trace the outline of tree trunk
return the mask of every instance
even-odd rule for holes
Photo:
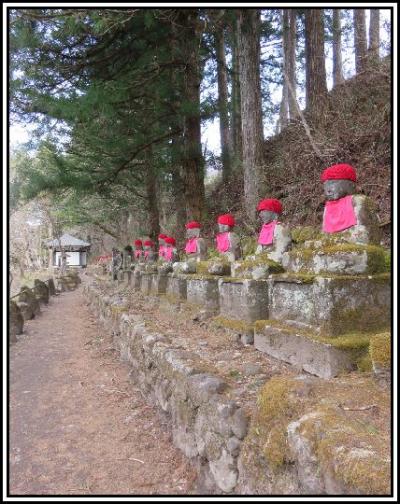
[[[201,37],[200,22],[197,9],[187,9],[180,14],[184,19],[183,37],[182,41],[183,45],[185,67],[184,74],[184,101],[187,108],[184,113],[184,125],[183,144],[184,157],[183,161],[186,210],[189,219],[201,220],[205,207],[204,170],[204,164],[201,147],[200,100],[200,81],[201,83],[199,49]]]
[[[260,74],[260,14],[258,9],[240,9],[237,11],[238,21],[239,55],[241,91],[241,105],[243,152],[244,196],[246,213],[250,222],[255,222],[256,206],[258,202],[259,177],[263,159],[263,131]]]
[[[324,47],[324,38],[323,9],[307,9],[305,17],[306,41],[306,105],[313,118],[321,117],[326,109],[327,103],[327,91]]]
[[[232,26],[232,86],[231,109],[232,125],[231,123],[232,145],[232,154],[235,171],[241,174],[242,170],[242,127],[241,120],[240,97],[239,61],[238,52],[238,33],[237,20],[235,19]]]
[[[379,9],[370,9],[370,13],[369,36],[369,47],[368,51],[369,55],[369,58],[371,62],[375,63],[379,61],[379,47],[380,43],[379,30]]]
[[[146,192],[147,200],[148,222],[148,235],[154,240],[156,240],[160,232],[159,217],[159,212],[157,188],[156,174],[154,169],[154,165],[151,145],[146,151]]]
[[[280,108],[279,123],[280,121],[280,129],[281,131],[287,126],[288,122],[288,98],[289,100],[288,91],[288,66],[289,32],[289,14],[288,9],[283,9],[281,14],[282,30],[283,59],[282,67],[283,81],[282,96]]]
[[[340,9],[332,9],[333,13],[333,88],[340,84],[344,82],[343,72],[342,67],[342,55],[341,38],[341,34]]]
[[[366,30],[366,26],[365,9],[353,9],[354,17],[354,35],[355,57],[356,74],[366,71],[367,57],[367,47]]]
[[[215,37],[215,41],[217,62],[218,88],[218,102],[220,122],[221,155],[222,159],[222,175],[223,183],[226,184],[229,182],[231,175],[231,153],[230,136],[228,110],[228,99],[227,76],[227,71],[225,53],[225,38],[223,28],[217,30]]]
[[[289,30],[288,43],[287,66],[288,86],[293,90],[293,94],[289,92],[288,102],[289,100],[289,117],[291,121],[298,118],[298,107],[296,101],[296,9],[289,9]]]

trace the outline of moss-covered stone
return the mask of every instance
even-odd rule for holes
[[[291,232],[293,242],[298,243],[303,243],[308,240],[313,240],[321,238],[322,235],[319,227],[311,226],[302,226],[294,228]]]
[[[235,276],[243,278],[247,278],[251,279],[253,271],[257,268],[263,267],[267,268],[268,274],[281,273],[285,271],[282,265],[277,262],[270,259],[267,253],[262,253],[257,255],[246,259],[242,261],[236,261],[234,267]]]
[[[253,324],[240,320],[234,320],[221,317],[214,317],[212,320],[212,324],[218,327],[229,329],[241,334],[251,332],[254,328]]]
[[[243,257],[244,257],[255,254],[257,247],[257,237],[252,237],[244,236],[240,238],[240,242],[242,249]]]
[[[375,367],[377,365],[381,368],[389,368],[391,364],[391,336],[389,332],[384,333],[376,334],[371,337],[370,342],[369,352],[372,362]]]

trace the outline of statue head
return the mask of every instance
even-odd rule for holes
[[[153,250],[154,246],[154,242],[151,240],[146,240],[143,242],[143,246],[144,250]]]
[[[137,250],[141,249],[143,244],[142,241],[143,240],[138,239],[136,241],[135,239],[134,245],[136,250]]]
[[[165,245],[165,238],[168,236],[164,234],[159,234],[158,237],[158,241],[161,246]]]
[[[201,224],[199,222],[195,221],[191,221],[186,224],[186,235],[187,239],[196,238],[198,238],[200,235]]]
[[[166,236],[164,240],[166,245],[166,246],[170,248],[175,247],[176,243],[176,240],[172,237]]]
[[[219,216],[217,220],[219,233],[222,233],[231,231],[235,225],[235,220],[232,214],[224,214]]]
[[[133,250],[132,246],[128,244],[124,249],[124,250],[130,254],[134,251]]]
[[[262,224],[267,224],[273,221],[273,220],[277,220],[279,215],[281,214],[283,209],[281,204],[279,200],[275,199],[265,199],[260,201],[257,207],[258,215],[260,219]]]
[[[321,180],[324,186],[324,191],[326,199],[330,201],[339,199],[349,195],[354,194],[356,187],[356,173],[354,168],[347,164],[337,164],[325,169],[321,175]]]

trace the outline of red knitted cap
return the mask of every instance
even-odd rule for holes
[[[217,221],[219,224],[226,225],[231,227],[235,226],[235,220],[233,215],[229,214],[223,214],[218,217]]]
[[[151,240],[145,240],[143,244],[145,246],[154,246],[154,242]]]
[[[161,239],[166,240],[164,239],[168,236],[164,234],[159,234],[158,237],[158,239]]]
[[[282,213],[283,208],[281,203],[279,200],[275,199],[265,199],[260,201],[257,207],[257,211],[260,211],[265,210],[274,212],[279,214]]]
[[[134,241],[134,245],[137,246],[142,246],[142,240],[138,239]]]
[[[166,236],[165,241],[167,244],[174,245],[176,244],[176,240],[172,237],[170,237]]]
[[[185,229],[190,229],[201,228],[201,224],[199,222],[195,221],[190,221],[192,222],[188,222],[185,227],[187,228]]]
[[[346,164],[337,164],[329,167],[324,170],[321,175],[321,181],[324,182],[328,180],[350,180],[356,183],[356,172],[354,168],[350,165]]]

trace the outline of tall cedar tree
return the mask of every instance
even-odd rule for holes
[[[237,13],[238,31],[238,53],[240,73],[241,114],[242,126],[243,154],[244,196],[245,211],[250,222],[254,222],[257,204],[259,197],[259,177],[263,160],[263,130],[260,77],[260,13],[258,9],[238,9]]]
[[[332,9],[333,13],[333,88],[340,84],[344,82],[343,72],[342,67],[342,55],[341,34],[340,9]]]
[[[366,24],[365,9],[353,9],[354,17],[354,35],[355,57],[356,74],[362,73],[366,70],[367,60],[367,49],[366,28]]]

